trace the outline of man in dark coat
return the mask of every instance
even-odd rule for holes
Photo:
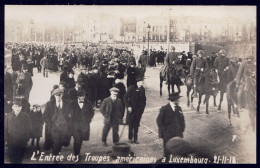
[[[12,104],[11,103],[13,99],[13,83],[12,74],[8,71],[11,70],[11,67],[6,67],[5,65],[4,85],[4,100],[5,104],[4,108],[5,113],[10,112],[11,112],[11,108]]]
[[[220,50],[219,54],[220,56],[215,59],[214,63],[214,67],[217,71],[220,78],[220,83],[222,83],[226,81],[227,81],[227,74],[226,72],[229,68],[229,59],[230,58],[226,57],[226,51],[222,49],[223,50]]]
[[[72,134],[74,141],[73,145],[74,155],[78,157],[79,156],[81,147],[83,140],[89,140],[90,128],[90,123],[94,115],[94,112],[92,104],[89,100],[85,99],[85,96],[86,94],[84,90],[81,89],[77,91],[77,99],[72,101],[70,106],[72,111],[73,111],[72,116]]]
[[[157,123],[159,130],[159,138],[162,138],[163,140],[164,150],[164,154],[165,156],[169,156],[168,152],[169,151],[165,150],[165,146],[168,140],[174,137],[183,137],[183,133],[185,129],[185,123],[184,116],[182,112],[182,108],[178,105],[179,103],[179,98],[181,97],[178,92],[177,93],[171,94],[169,95],[169,99],[167,100],[171,101],[166,105],[161,107],[160,112],[157,118]]]
[[[68,146],[70,142],[71,136],[71,118],[72,112],[70,109],[70,102],[67,100],[62,98],[64,91],[58,88],[53,91],[53,95],[55,96],[55,100],[48,101],[45,108],[43,115],[43,120],[46,124],[46,131],[50,132],[51,136],[52,146],[53,155],[58,155],[60,151],[61,153],[62,146]]]
[[[68,72],[69,70],[67,66],[64,66],[63,71],[60,76],[60,83],[61,81],[66,82],[66,80],[68,77]]]
[[[68,76],[65,81],[66,85],[66,86],[65,90],[69,91],[68,90],[75,87],[76,86],[74,76],[74,72],[75,71],[71,70],[68,72]]]
[[[23,65],[22,70],[22,72],[18,74],[17,81],[18,84],[19,82],[25,91],[24,95],[25,99],[27,99],[29,102],[29,97],[31,89],[32,89],[33,83],[31,75],[28,71],[28,69],[27,65]]]
[[[118,132],[119,130],[119,126],[120,118],[123,106],[121,101],[117,96],[119,89],[118,89],[114,87],[110,89],[111,96],[105,99],[104,99],[101,105],[100,110],[105,119],[104,120],[104,127],[102,133],[102,141],[104,146],[108,146],[106,140],[107,142],[107,136],[112,126],[113,132],[113,142],[115,143],[119,142],[119,136]]]
[[[125,107],[126,105],[128,115],[127,120],[127,122],[129,126],[129,132],[128,139],[129,137],[129,142],[133,142],[137,144],[139,143],[138,140],[138,129],[140,125],[140,121],[146,105],[146,99],[145,90],[143,86],[143,77],[138,77],[137,80],[137,85],[130,86],[127,91],[124,97]],[[133,140],[134,137],[134,142]]]
[[[72,101],[70,105],[70,106],[72,113],[72,134],[74,141],[73,147],[74,151],[74,155],[77,156],[80,154],[80,151],[82,143],[85,140],[89,140],[90,130],[90,122],[91,122],[94,115],[94,110],[91,101],[87,100],[85,97],[86,94],[84,90],[81,89],[77,91],[77,99]]]
[[[5,118],[4,128],[5,130],[5,142],[7,142],[9,158],[11,163],[15,164],[19,164],[22,163],[23,158],[25,154],[28,140],[29,141],[32,128],[31,121],[29,115],[26,113],[22,112],[22,104],[21,99],[17,98],[16,97],[13,101],[12,112],[7,114]]]
[[[41,50],[36,50],[36,56],[35,54],[36,62],[36,66],[39,74],[40,72],[41,74],[41,66],[40,62],[43,57],[43,56],[40,51]]]
[[[197,98],[197,90],[199,82],[199,80],[203,72],[208,68],[208,64],[206,60],[206,56],[204,52],[201,50],[197,51],[198,57],[194,58],[191,65],[190,70],[190,75],[194,76],[193,77],[194,88],[194,92],[193,97],[196,98]]]
[[[137,71],[135,66],[135,62],[132,61],[131,63],[130,61],[130,65],[127,69],[127,88],[133,85],[136,85],[136,72],[137,74],[136,70]]]
[[[82,84],[80,81],[75,81],[76,86],[75,87],[68,90],[69,99],[72,100],[77,100],[77,94],[78,90],[83,89],[84,89],[82,86],[83,82]]]
[[[15,47],[13,54],[12,52],[11,64],[13,71],[20,71],[21,69],[21,67],[19,55],[19,50],[16,48]]]
[[[146,71],[147,59],[147,55],[144,54],[144,52],[143,50],[142,54],[139,59],[138,62],[140,65],[143,71],[144,74]]]

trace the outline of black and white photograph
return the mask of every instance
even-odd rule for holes
[[[11,164],[257,164],[257,121],[256,117],[257,107],[256,71],[257,65],[257,6],[234,5],[111,5],[4,5],[4,145],[4,164]]]

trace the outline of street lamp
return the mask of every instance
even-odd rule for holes
[[[149,63],[150,57],[150,51],[149,46],[150,32],[151,27],[148,23],[147,29],[148,35],[148,56],[147,63]]]

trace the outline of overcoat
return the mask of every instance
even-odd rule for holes
[[[182,137],[183,137],[183,133],[185,129],[185,125],[184,116],[182,112],[182,110],[180,106],[176,106],[174,112],[169,102],[167,105],[161,107],[159,114],[157,118],[157,123],[159,130],[159,138],[163,138],[164,142],[166,142],[170,139],[177,136]]]
[[[80,108],[77,100],[72,101],[70,107],[71,107],[72,115],[72,128],[73,132],[77,132],[77,130],[81,130],[80,131],[83,135],[83,140],[89,140],[90,134],[90,124],[94,115],[94,107],[92,103],[92,102],[87,99],[86,99],[82,108],[82,109]]]
[[[130,114],[128,111],[127,116],[127,123],[135,126],[139,126],[140,125],[140,121],[146,105],[146,99],[145,90],[142,86],[139,90],[138,87],[135,85],[129,87],[124,97],[124,100],[126,108],[130,107],[132,108],[132,112]]]
[[[55,130],[55,121],[57,117],[57,113],[55,113],[56,105],[55,99],[47,102],[43,115],[43,120],[46,124],[46,128],[47,126],[49,130],[47,130],[45,131],[52,132],[52,130]],[[70,101],[63,99],[62,113],[64,117],[65,121],[65,125],[63,130],[65,133],[64,140],[64,144],[68,145],[69,141],[70,143],[71,133],[71,117],[72,113],[70,109]]]
[[[21,111],[18,115],[19,116],[15,116],[14,112],[9,113],[6,115],[4,127],[5,131],[5,141],[9,143],[9,144],[16,145],[20,147],[26,147],[28,141],[30,137],[31,129],[32,131],[32,126],[30,118],[28,114]]]

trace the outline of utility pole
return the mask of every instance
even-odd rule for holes
[[[169,54],[169,50],[170,40],[170,10],[173,10],[169,8],[168,15],[169,19],[168,20],[168,24],[167,37],[167,56]]]

